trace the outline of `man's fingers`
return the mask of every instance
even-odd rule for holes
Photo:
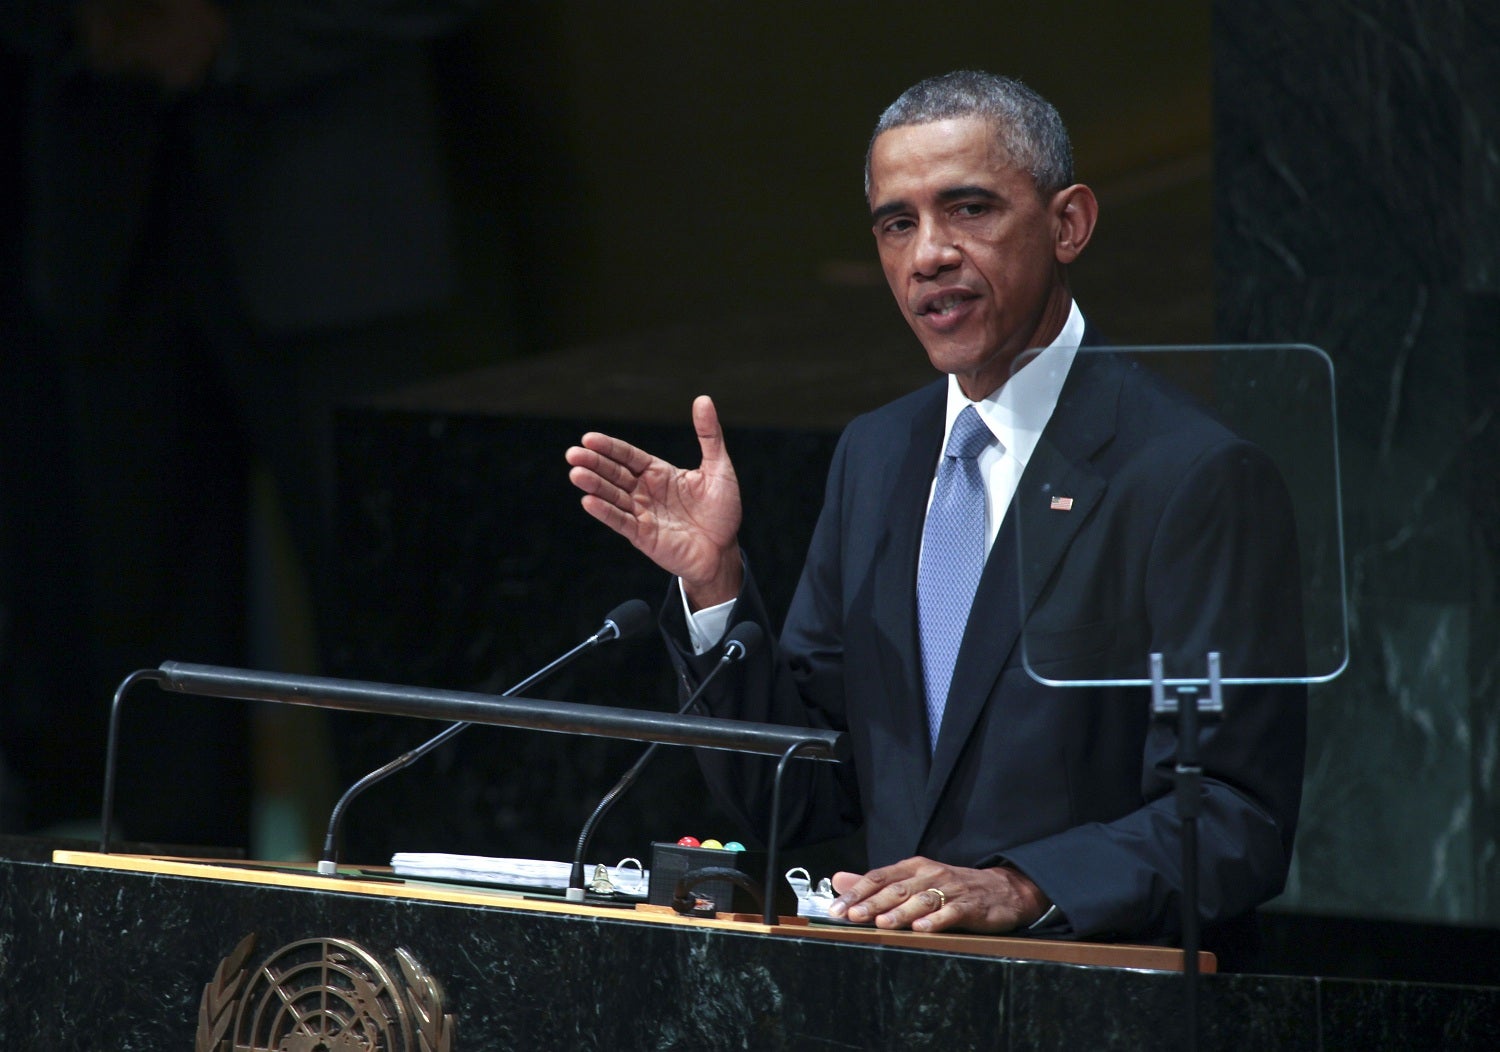
[[[635,477],[618,462],[610,459],[595,450],[580,446],[572,446],[565,452],[565,460],[570,466],[568,477],[572,484],[583,491],[615,504],[623,506],[626,491],[634,486]]]
[[[870,895],[879,890],[881,883],[878,874],[882,871],[876,870],[863,876],[843,871],[835,873],[831,879],[838,896],[830,906],[830,915],[837,918],[847,915],[851,908],[864,904]],[[857,917],[851,916],[850,919],[868,919],[862,914]]]
[[[926,860],[910,859],[891,866],[876,869],[850,881],[851,874],[843,873],[834,875],[835,889],[843,888],[830,913],[835,916],[847,916],[849,920],[857,922],[868,921],[901,905],[912,893],[908,883],[916,877],[917,864]]]
[[[835,891],[841,896],[849,891],[862,879],[860,875],[846,871],[837,871],[831,878],[831,882]]]
[[[599,501],[610,505],[627,514],[633,511],[628,493],[593,470],[580,467],[575,467],[569,470],[569,480],[575,487]]]
[[[692,415],[702,454],[703,468],[706,472],[715,473],[728,461],[722,430],[713,401],[708,395],[699,395],[694,401],[692,408]]]
[[[564,458],[571,466],[569,477],[573,484],[588,492],[600,492],[588,480],[590,476],[622,493],[632,491],[639,479],[620,462],[607,458],[592,450],[581,447],[571,447]]]
[[[964,923],[972,911],[974,887],[966,877],[969,871],[954,869],[917,856],[861,875],[844,872],[833,874],[833,885],[839,896],[830,908],[830,916],[844,917],[855,923],[872,923],[883,929],[911,928],[920,931],[941,931]]]
[[[909,905],[914,908],[908,910],[904,922],[917,931],[939,931],[951,926],[961,920],[964,912],[959,905],[950,901],[949,894],[941,888],[934,887],[925,890],[909,900]]]
[[[885,929],[911,929],[919,931],[939,931],[953,926],[963,921],[968,912],[965,897],[970,889],[950,885],[946,890],[941,886],[943,880],[929,882],[909,880],[892,885],[888,890],[890,898],[872,897],[864,905],[870,909],[875,925]]]
[[[616,463],[632,474],[637,476],[645,472],[651,465],[655,458],[645,451],[623,440],[597,432],[589,432],[582,436],[580,443],[581,447],[596,454],[607,461]]]
[[[913,927],[914,923],[937,913],[946,907],[943,898],[928,890],[915,890],[909,886],[898,886],[902,893],[900,899],[875,915],[874,922],[879,927],[887,929],[903,929]]]

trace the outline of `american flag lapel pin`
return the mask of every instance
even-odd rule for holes
[[[1074,502],[1072,497],[1051,495],[1049,506],[1050,510],[1065,511],[1071,511]]]

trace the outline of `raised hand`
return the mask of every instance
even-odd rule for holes
[[[586,512],[620,534],[665,571],[680,577],[689,602],[696,610],[735,598],[743,580],[737,538],[742,513],[739,487],[711,398],[700,395],[693,403],[692,416],[703,457],[698,469],[681,469],[622,440],[591,431],[565,453],[570,481],[584,493],[581,503]]]

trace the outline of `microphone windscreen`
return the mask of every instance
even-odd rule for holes
[[[605,625],[614,624],[617,639],[629,639],[644,634],[651,628],[654,618],[649,605],[639,598],[626,601],[615,608],[605,617]]]
[[[756,622],[744,621],[734,626],[726,636],[725,646],[726,650],[737,645],[742,652],[740,656],[743,657],[755,652],[762,644],[764,636],[763,630]]]

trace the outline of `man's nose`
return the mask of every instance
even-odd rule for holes
[[[952,233],[945,224],[930,220],[924,220],[919,225],[913,263],[915,271],[922,276],[933,276],[958,264],[962,257]]]

